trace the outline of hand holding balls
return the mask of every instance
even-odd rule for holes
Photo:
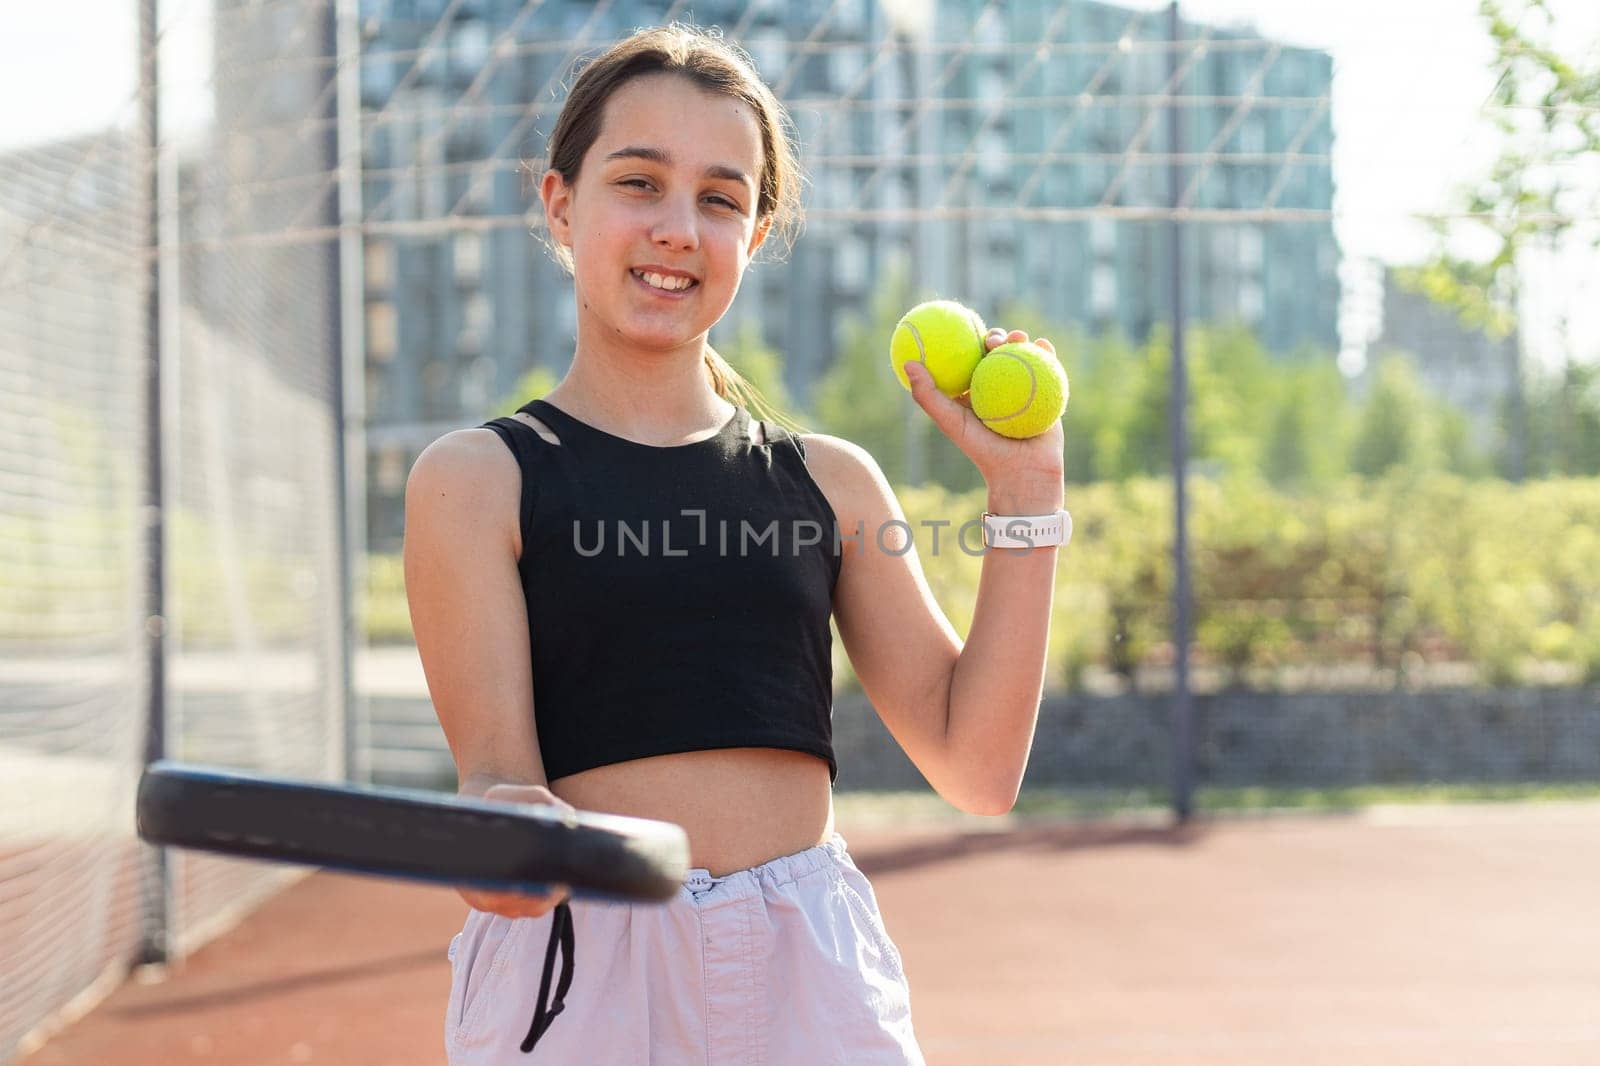
[[[1029,438],[1044,432],[1063,415],[1068,399],[1068,382],[1063,368],[1050,351],[1032,342],[1011,342],[987,350],[984,325],[977,313],[954,301],[941,300],[917,304],[898,322],[891,340],[891,362],[899,382],[909,390],[911,386],[904,367],[911,361],[921,362],[940,391],[953,399],[969,391],[970,410],[993,432],[1015,439]]]

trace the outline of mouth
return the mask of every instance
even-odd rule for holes
[[[662,274],[657,272],[634,269],[629,272],[638,283],[655,294],[666,297],[680,297],[698,287],[699,280],[687,276]]]

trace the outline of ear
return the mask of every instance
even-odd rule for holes
[[[773,220],[773,215],[769,213],[760,217],[757,221],[751,243],[747,251],[748,256],[753,257],[769,235]]]
[[[549,168],[543,175],[540,185],[540,196],[543,203],[547,226],[551,234],[560,244],[571,247],[569,213],[573,191],[559,171]]]

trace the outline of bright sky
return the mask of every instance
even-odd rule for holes
[[[1414,214],[1445,210],[1452,187],[1464,177],[1482,171],[1494,157],[1495,143],[1480,112],[1493,87],[1492,45],[1477,15],[1477,0],[1180,0],[1185,17],[1200,21],[1253,24],[1266,37],[1330,51],[1335,63],[1333,98],[1336,231],[1348,262],[1342,328],[1347,345],[1376,326],[1359,259],[1403,263],[1426,255],[1432,240]],[[1600,359],[1600,257],[1576,241],[1564,254],[1530,265],[1524,316],[1526,343],[1536,361],[1548,363],[1560,358],[1562,330],[1581,358]],[[1568,45],[1587,40],[1600,47],[1600,4],[1593,0],[1547,0]],[[1588,226],[1591,235],[1600,227],[1598,218]]]
[[[1331,51],[1336,62],[1334,92],[1336,224],[1343,250],[1352,261],[1406,262],[1426,253],[1429,240],[1413,214],[1442,209],[1454,182],[1484,166],[1494,147],[1479,112],[1492,86],[1490,46],[1476,16],[1477,0],[1182,0],[1185,17],[1200,21],[1252,24],[1268,37]],[[45,4],[12,4],[0,21],[0,98],[28,103],[0,112],[0,148],[96,129],[132,115],[135,0],[59,0]],[[1573,252],[1537,267],[1528,314],[1530,347],[1548,359],[1555,350],[1561,319],[1583,355],[1600,359],[1600,256]],[[204,80],[208,46],[207,0],[164,0],[162,24],[176,26],[167,39],[166,74],[181,85],[196,86]],[[1600,4],[1593,0],[1550,0],[1568,41],[1600,41]],[[193,127],[205,113],[201,93],[168,93],[168,128]],[[1372,327],[1356,277],[1346,277],[1346,340]],[[1133,0],[1134,6],[1165,7],[1147,0]]]

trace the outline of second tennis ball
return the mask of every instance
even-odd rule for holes
[[[938,388],[947,396],[956,397],[967,391],[973,372],[986,352],[984,323],[976,312],[955,301],[937,300],[919,304],[904,315],[893,332],[890,346],[891,362],[898,380],[908,391],[911,387],[904,366],[911,361],[921,362],[928,370]]]
[[[1049,351],[1031,342],[1016,342],[1001,345],[990,351],[978,365],[971,378],[971,410],[991,429],[1005,436],[1018,439],[1032,437],[1044,432],[1061,417],[1067,404],[1068,382],[1063,368]]]

